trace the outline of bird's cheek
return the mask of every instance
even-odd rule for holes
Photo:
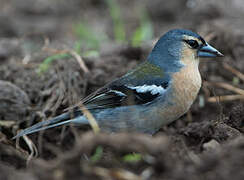
[[[191,63],[196,60],[197,56],[196,52],[194,50],[187,47],[183,47],[182,49],[182,53],[181,58],[182,63],[187,64]]]
[[[169,45],[168,49],[168,53],[172,56],[173,56],[178,59],[181,55],[181,51],[179,50],[180,48],[174,44],[170,44],[172,45]]]

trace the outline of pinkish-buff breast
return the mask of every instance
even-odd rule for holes
[[[190,107],[196,98],[198,93],[201,86],[201,77],[198,69],[195,64],[191,64],[193,65],[188,65],[182,68],[180,72],[175,73],[173,76],[172,88],[174,99],[174,103],[177,104],[178,111],[185,113]]]
[[[170,97],[170,104],[167,108],[163,108],[159,113],[160,113],[162,117],[167,117],[167,118],[164,122],[164,124],[171,122],[177,119],[189,110],[189,109],[196,98],[198,93],[201,86],[201,77],[198,68],[199,59],[190,59],[186,60],[186,59],[182,61],[185,65],[181,69],[180,71],[175,73],[172,75],[171,90],[172,93]]]

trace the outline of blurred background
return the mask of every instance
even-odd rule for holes
[[[52,43],[58,40],[58,44],[64,44],[76,50],[81,50],[86,49],[99,51],[103,46],[113,42],[130,44],[134,46],[139,46],[143,42],[157,38],[170,29],[175,28],[184,28],[191,29],[205,35],[214,30],[218,39],[220,34],[219,30],[238,34],[242,34],[244,7],[242,0],[235,0],[231,1],[225,0],[186,0],[178,1],[174,0],[170,1],[158,0],[153,1],[141,0],[124,1],[112,0],[85,0],[81,1],[73,0],[68,1],[62,0],[57,1],[35,0],[37,1],[27,0],[1,0],[1,12],[0,21],[1,25],[0,34],[2,38],[8,38],[41,37],[49,38]],[[90,54],[86,51],[86,55]]]
[[[243,101],[244,97],[244,19],[244,0],[122,0],[0,0],[0,175],[0,179],[10,179],[14,177],[25,177],[25,179],[67,179],[71,177],[88,179],[118,179],[117,174],[122,172],[124,179],[160,179],[164,178],[169,179],[239,179],[243,178],[244,157],[243,153],[244,141],[243,137],[244,113]],[[77,140],[78,134],[86,133],[89,128],[57,128],[38,134],[31,135],[29,139],[22,139],[16,144],[11,139],[16,132],[32,124],[49,118],[62,113],[63,109],[76,103],[81,99],[113,79],[122,75],[145,59],[159,37],[171,29],[177,28],[189,29],[200,34],[206,40],[224,54],[225,58],[201,60],[200,69],[203,81],[203,85],[196,101],[188,113],[175,122],[161,129],[156,137],[132,136],[125,137],[119,135],[113,138],[108,135],[101,135],[99,141],[89,133],[85,138]],[[155,159],[151,161],[138,157],[131,156],[133,163],[117,158],[131,151],[146,154]],[[33,160],[34,165],[30,169],[27,165],[35,152],[34,144],[38,147],[39,157]],[[86,166],[91,154],[95,155],[95,164]],[[86,154],[86,158],[76,161],[80,156],[80,152]],[[104,168],[101,174],[101,169],[95,169],[95,165]],[[115,172],[108,168],[122,168]],[[49,166],[49,160],[57,163]],[[145,144],[141,145],[141,140],[135,137],[142,138]],[[82,144],[87,144],[88,149],[78,144]],[[72,149],[73,156],[67,156]],[[135,146],[130,145],[133,138]],[[118,143],[118,147],[112,145]],[[71,167],[70,162],[74,162]],[[167,157],[163,156],[166,152]]]

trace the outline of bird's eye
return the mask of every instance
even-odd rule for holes
[[[195,49],[199,47],[199,45],[197,41],[195,40],[185,40],[185,42],[191,46],[191,47]]]

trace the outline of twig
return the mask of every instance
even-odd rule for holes
[[[30,154],[27,159],[27,163],[26,161],[27,165],[28,165],[30,161],[33,157],[37,157],[38,155],[38,151],[34,143],[25,135],[24,134],[23,138],[27,145],[30,150],[31,153]]]
[[[208,34],[203,38],[207,41],[211,41],[216,35],[217,34],[213,32]]]
[[[91,174],[95,174],[97,176],[103,178],[101,179],[113,180],[111,179],[135,180],[140,180],[144,179],[142,177],[137,175],[130,171],[119,168],[114,168],[108,169],[101,167],[94,167],[87,165],[82,167],[85,172],[86,173]]]
[[[82,58],[79,54],[72,50],[68,50],[69,53],[76,59],[80,66],[82,70],[86,73],[90,72],[89,71]]]
[[[207,102],[214,103],[218,102],[222,101],[220,102],[227,101],[242,100],[244,100],[244,95],[223,95],[225,96],[221,96],[209,97],[207,100]]]
[[[45,46],[42,49],[42,50],[50,52],[56,54],[62,54],[67,53],[74,57],[77,61],[79,64],[81,68],[85,73],[89,73],[89,71],[83,60],[81,56],[73,50],[69,50],[65,49],[63,50],[59,50],[51,48],[49,48]]]
[[[100,128],[99,128],[98,124],[93,116],[81,102],[79,105],[79,106],[81,110],[85,116],[88,120],[95,134],[100,132]]]
[[[210,97],[210,93],[211,95],[209,88],[206,87],[204,83],[205,83],[204,81],[202,88],[202,89],[204,93],[205,98],[206,97]]]
[[[223,88],[227,90],[229,90],[238,94],[243,95],[244,95],[244,90],[233,86],[229,84],[223,82],[215,83],[205,81],[204,84],[204,85],[209,86],[217,86]]]
[[[15,121],[5,120],[0,120],[0,128],[1,126],[9,128],[13,126],[13,125],[17,123]]]
[[[232,67],[226,63],[223,63],[223,67],[227,70],[234,74],[243,81],[244,81],[244,74],[237,70]]]
[[[189,110],[187,113],[187,118],[188,122],[192,122],[193,120],[191,111]]]
[[[50,39],[48,37],[44,37],[44,44],[42,48],[42,49],[44,52],[47,48],[48,50],[48,46],[50,45]]]
[[[0,130],[0,143],[5,142],[9,141],[8,140],[5,134],[3,134]]]

